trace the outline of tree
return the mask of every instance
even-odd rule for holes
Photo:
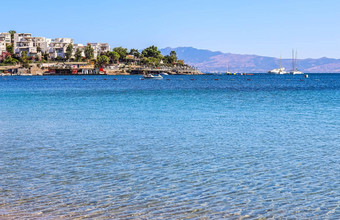
[[[13,65],[15,65],[20,62],[18,60],[13,58],[10,56],[6,56],[6,57],[4,61],[3,60],[4,64]]]
[[[81,52],[80,48],[77,48],[76,52],[75,53],[75,58],[77,62],[78,60],[78,62],[82,60],[82,50]]]
[[[170,53],[171,63],[173,63],[177,62],[177,55],[176,51],[171,51]]]
[[[109,59],[106,55],[102,55],[97,58],[97,63],[98,67],[102,67],[108,64],[109,63]]]
[[[111,51],[110,53],[109,51],[109,56],[113,62],[115,62],[119,61],[120,56],[117,52],[113,51]]]
[[[7,32],[10,33],[11,37],[11,42],[13,46],[14,40],[14,34],[17,32],[15,30],[11,30]]]
[[[48,53],[43,53],[43,59],[46,61],[48,61],[50,58]]]
[[[177,55],[175,51],[171,51],[170,54],[171,55],[168,55],[164,56],[164,59],[165,63],[169,64],[173,64],[177,62]]]
[[[37,46],[37,51],[38,53],[41,52],[41,47],[39,46]]]
[[[7,44],[6,47],[6,51],[10,53],[12,55],[14,52],[13,45],[11,44]]]
[[[167,64],[172,64],[172,61],[171,56],[167,55],[165,56],[164,57],[164,62]]]
[[[155,66],[160,64],[159,63],[160,60],[154,57],[148,57],[147,59],[147,63],[151,63],[150,64]]]
[[[20,60],[23,66],[23,67],[28,68],[29,66],[29,60],[27,55],[27,51],[22,51],[21,54]]]
[[[127,54],[127,50],[129,49],[121,47],[116,47],[112,50],[115,52],[119,54],[119,58],[121,61],[125,59]]]
[[[90,60],[91,59],[95,58],[94,57],[94,50],[89,43],[85,48],[84,53],[85,53],[85,57]]]
[[[180,65],[184,66],[184,60],[178,60],[177,64],[178,63]]]
[[[71,43],[69,44],[68,45],[66,50],[66,54],[65,55],[67,60],[69,60],[71,58],[73,51],[73,44]]]
[[[129,55],[133,55],[135,58],[139,58],[140,56],[140,52],[136,49],[130,49]]]
[[[164,57],[161,54],[161,53],[156,46],[152,45],[154,46],[151,46],[147,48],[142,51],[142,55],[145,57],[152,57],[158,59],[160,59]]]
[[[56,58],[57,61],[62,61],[63,59],[59,54]]]

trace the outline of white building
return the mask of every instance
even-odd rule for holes
[[[39,53],[38,48],[39,47],[41,52],[46,53],[49,51],[50,45],[52,41],[52,39],[43,37],[33,37],[33,46],[36,46],[37,48],[37,50]]]
[[[51,41],[49,49],[50,58],[55,59],[58,57],[65,58],[66,51],[67,47],[69,44],[73,44],[73,39],[69,38],[55,38],[55,39]]]
[[[4,42],[10,44],[11,42],[11,34],[9,33],[0,33],[0,41],[6,41]]]
[[[28,55],[32,55],[33,56],[38,54],[41,52],[48,52],[51,41],[51,39],[43,37],[32,37],[32,34],[26,33],[17,33],[15,34],[14,35],[14,53],[21,55],[22,50],[23,51],[27,51]]]
[[[7,52],[6,51],[6,42],[4,40],[0,40],[0,60],[4,59],[3,53]]]
[[[14,53],[20,55],[24,51],[26,51],[28,55],[36,55],[37,53],[37,49],[34,45],[32,34],[28,33],[15,33],[14,36]]]
[[[5,57],[6,50],[6,46],[7,44],[11,44],[11,35],[8,33],[0,33],[0,60],[3,60]]]
[[[44,53],[48,53],[51,59],[56,59],[57,57],[66,58],[66,51],[69,44],[73,44],[73,57],[78,48],[82,51],[82,56],[85,57],[85,45],[81,44],[74,44],[73,38],[57,38],[53,39],[42,37],[33,37],[31,33],[15,33],[12,40],[10,33],[0,33],[0,57],[4,51],[6,53],[6,44],[11,44],[13,39],[13,47],[14,52],[17,56],[21,56],[22,52],[26,51],[28,56],[40,56]],[[95,58],[101,54],[110,51],[110,47],[108,43],[88,43],[93,49]]]
[[[102,53],[106,53],[106,52],[110,51],[110,47],[108,43],[88,43],[88,45],[90,45],[94,50],[94,56],[95,58]]]
[[[78,50],[76,49],[80,49],[81,52],[82,50],[81,56],[84,57],[85,57],[85,46],[82,44],[74,44],[73,51],[73,56],[74,56],[76,51]]]

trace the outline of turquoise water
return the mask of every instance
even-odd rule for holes
[[[340,74],[310,74],[308,79],[295,75],[215,76],[167,76],[162,80],[140,80],[140,76],[72,76],[0,77],[0,218],[41,218],[45,219],[64,218],[129,219],[189,219],[257,218],[340,219]]]

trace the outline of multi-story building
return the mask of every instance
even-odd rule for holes
[[[28,55],[36,55],[37,53],[37,49],[34,45],[34,41],[31,33],[15,33],[14,36],[14,53],[20,56],[23,51],[26,51]]]
[[[10,44],[11,42],[11,34],[9,33],[0,33],[0,41],[5,41],[5,43]]]
[[[95,58],[102,53],[106,53],[106,52],[110,51],[110,47],[108,43],[88,43],[88,45],[90,45],[94,50],[94,56]]]
[[[17,33],[15,34],[14,35],[14,51],[17,55],[21,55],[22,50],[23,51],[27,51],[28,55],[32,55],[32,56],[36,55],[40,52],[48,52],[49,50],[49,46],[51,42],[51,39],[43,37],[32,37],[32,34],[26,33]]]
[[[13,43],[13,48],[14,52],[17,56],[21,56],[22,52],[26,50],[27,55],[34,56],[41,56],[41,53],[48,53],[51,59],[55,59],[58,57],[65,58],[67,48],[69,44],[73,44],[73,57],[78,48],[82,51],[81,56],[85,57],[85,46],[82,44],[74,44],[73,38],[59,38],[51,39],[43,37],[33,37],[31,33],[15,33],[13,39],[11,39],[11,33],[0,33],[0,57],[6,50],[6,45]],[[93,49],[95,58],[101,54],[110,51],[110,47],[108,43],[88,43]]]
[[[52,39],[43,37],[33,37],[33,46],[37,47],[37,51],[38,53],[39,51],[40,50],[38,49],[39,47],[41,52],[46,53],[49,51],[50,45],[52,41]]]
[[[73,56],[77,50],[78,49],[82,52],[81,55],[83,57],[85,57],[85,46],[82,44],[74,44],[73,47],[74,45],[73,50]]]
[[[36,43],[34,37],[32,37],[32,34],[24,33],[15,33],[14,36],[14,53],[20,56],[23,51],[27,51],[27,55],[29,55],[33,56],[37,54],[37,48]]]
[[[6,57],[2,56],[6,53],[6,42],[4,40],[0,40],[0,60],[2,60]]]
[[[6,59],[5,58],[6,53],[7,55],[6,46],[11,43],[11,35],[8,33],[0,33],[0,60]]]
[[[51,41],[49,50],[50,58],[55,59],[58,57],[65,58],[66,51],[67,47],[69,44],[73,44],[73,39],[69,38],[55,38],[55,39]]]

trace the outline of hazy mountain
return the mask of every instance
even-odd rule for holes
[[[271,69],[278,68],[280,65],[280,59],[272,57],[259,56],[255,55],[245,55],[228,53],[216,52],[188,47],[178,47],[176,48],[167,48],[161,49],[162,54],[165,55],[169,54],[171,50],[176,51],[178,58],[185,60],[185,62],[196,67],[203,72],[226,72],[229,65],[229,72],[266,72]],[[335,59],[323,57],[318,59],[298,59],[298,69],[307,73],[340,73],[340,59]],[[281,64],[289,72],[292,68],[292,59],[282,59]]]

